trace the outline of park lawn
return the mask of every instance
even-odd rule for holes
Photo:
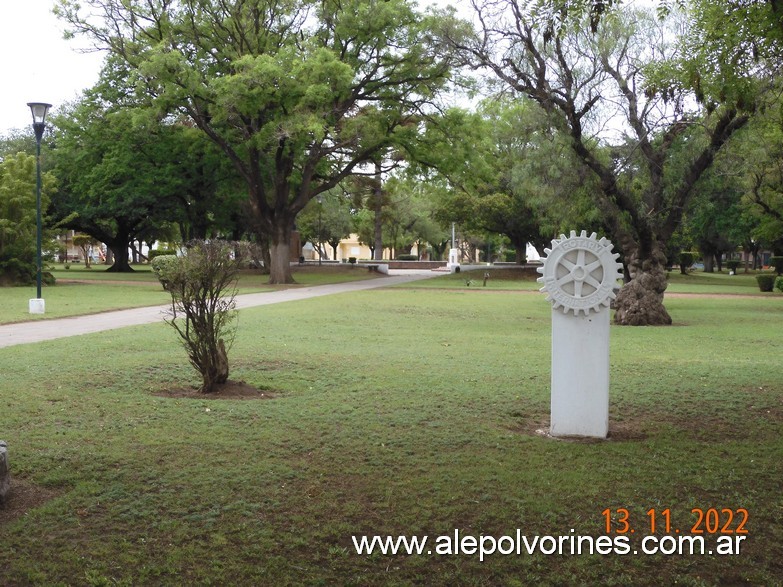
[[[232,377],[263,389],[272,399],[243,400],[161,397],[159,391],[198,383],[170,329],[162,324],[0,349],[0,438],[7,440],[15,482],[26,493],[50,498],[21,517],[1,519],[0,583],[11,585],[570,585],[733,584],[780,585],[783,574],[783,512],[779,486],[783,473],[783,377],[780,373],[782,304],[774,298],[672,299],[667,304],[677,325],[664,328],[612,327],[610,440],[589,442],[552,440],[536,432],[548,423],[550,306],[539,296],[475,292],[388,289],[355,293],[243,310],[231,355]],[[672,528],[688,534],[695,521],[692,508],[748,509],[747,536],[739,555],[489,555],[482,563],[477,555],[357,555],[352,535],[428,535],[434,548],[435,536],[492,535],[604,535],[606,511],[628,510],[635,534],[628,534],[635,549],[649,530],[648,510],[670,510]],[[739,513],[726,531],[738,528]],[[717,536],[705,537],[711,549]]]
[[[669,272],[669,286],[666,292],[677,293],[720,294],[769,296],[772,294],[760,292],[756,279],[757,272],[744,273],[742,269],[737,275],[729,275],[727,271],[711,273],[706,273],[702,271],[694,271],[684,276],[678,271]]]
[[[481,266],[474,266],[455,273],[448,273],[438,274],[433,278],[404,284],[396,287],[416,289],[464,289],[475,288],[480,290],[529,291],[537,291],[542,287],[536,280],[539,275],[533,267],[521,268],[517,267]],[[484,274],[490,274],[485,283]]]
[[[37,294],[34,286],[0,288],[0,324],[5,324],[83,315],[121,309],[169,304],[170,298],[148,266],[137,266],[133,273],[107,273],[104,266],[97,265],[89,270],[74,264],[68,271],[59,267],[51,271],[57,280],[56,286],[45,286],[42,291],[47,311],[42,315],[30,315],[28,301]],[[238,283],[238,294],[272,291],[292,287],[313,286],[374,278],[378,276],[358,268],[335,266],[303,266],[294,268],[294,277],[298,284],[282,286],[270,286],[267,282],[269,277],[252,271],[242,271]]]

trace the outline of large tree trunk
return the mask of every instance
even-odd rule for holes
[[[714,263],[715,255],[711,252],[706,251],[702,250],[701,252],[702,254],[704,269],[703,271],[706,273],[714,273]]]
[[[283,221],[283,226],[275,226],[270,239],[270,273],[269,284],[290,284],[295,283],[291,270],[290,257],[290,250],[291,226],[287,221]]]
[[[108,248],[113,254],[114,263],[105,271],[110,272],[132,272],[134,271],[129,262],[129,235],[119,235],[106,244]]]
[[[670,325],[672,320],[663,303],[665,291],[667,287],[666,259],[664,253],[658,249],[643,258],[639,257],[639,252],[635,251],[627,256],[628,268],[631,280],[622,287],[615,301],[616,310],[614,320],[617,325],[643,326]]]

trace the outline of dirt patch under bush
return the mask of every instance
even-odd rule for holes
[[[224,400],[272,399],[276,396],[268,390],[261,390],[242,381],[237,381],[229,380],[223,384],[216,385],[214,391],[209,393],[204,393],[193,387],[177,387],[160,390],[152,394],[160,397],[179,398]]]

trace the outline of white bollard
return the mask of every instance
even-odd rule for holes
[[[29,314],[45,314],[45,300],[41,298],[36,298],[34,299],[29,299]]]
[[[597,241],[595,232],[588,237],[585,230],[579,236],[573,230],[569,238],[564,235],[552,241],[552,248],[545,251],[547,256],[538,272],[543,275],[537,280],[545,285],[540,290],[548,294],[547,300],[552,303],[551,436],[581,436],[605,438],[608,433],[609,351],[609,305],[614,297],[618,279],[622,278],[622,264],[617,262],[618,254],[612,253],[613,244],[604,237]]]

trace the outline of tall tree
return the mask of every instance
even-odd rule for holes
[[[37,232],[36,207],[36,160],[34,156],[20,152],[13,155],[4,155],[0,163],[0,286],[32,283],[35,279],[37,268],[37,257],[36,236]],[[42,175],[42,209],[46,209],[51,194],[54,190],[54,179],[49,172]]]
[[[99,100],[88,98],[53,119],[57,132],[56,148],[53,155],[61,188],[51,207],[53,218],[65,227],[81,231],[106,244],[113,253],[114,262],[108,271],[131,272],[128,248],[132,241],[160,224],[176,218],[182,201],[177,196],[186,192],[183,164],[188,165],[177,157],[181,129],[172,125],[162,125],[143,110],[128,108],[110,109]]]
[[[405,0],[147,0],[59,0],[59,14],[71,24],[73,32],[86,34],[128,65],[140,87],[166,112],[182,111],[223,150],[246,182],[253,219],[271,245],[271,283],[292,283],[289,242],[296,215],[317,195],[331,189],[403,135],[416,132],[405,124],[447,83],[451,51],[434,33],[435,23],[449,18],[446,14],[422,16]]]
[[[706,111],[690,108],[691,89],[683,84],[658,88],[644,85],[644,72],[658,58],[675,58],[678,47],[669,40],[678,38],[651,15],[631,10],[607,12],[596,23],[585,19],[567,21],[562,30],[551,27],[551,21],[537,22],[536,10],[542,3],[523,0],[502,0],[475,4],[482,27],[476,36],[466,39],[454,35],[454,43],[474,65],[488,68],[501,83],[517,93],[533,99],[567,129],[573,151],[594,174],[599,186],[592,198],[602,214],[614,240],[622,252],[630,279],[617,296],[615,320],[618,324],[639,325],[671,324],[671,319],[662,301],[667,286],[665,246],[680,224],[694,186],[732,134],[746,123],[749,117],[734,104]],[[602,132],[621,123],[629,140],[633,141],[641,166],[635,182],[624,181],[625,163],[607,159],[595,145]],[[689,149],[678,148],[687,140]]]

